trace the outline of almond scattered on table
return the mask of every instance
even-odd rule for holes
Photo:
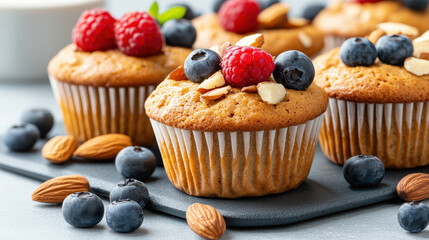
[[[421,173],[412,173],[414,174],[409,174],[400,180],[398,184],[396,189],[399,197],[406,201],[421,201],[429,198],[429,174]]]
[[[195,204],[190,205],[186,213],[186,219],[188,224],[193,231],[200,236],[204,238],[211,239],[218,239],[222,237],[226,229],[225,221],[223,217],[218,210],[211,206],[198,203],[193,203]]]
[[[90,139],[79,146],[76,150],[73,155],[79,157],[86,159],[93,160],[103,160],[114,159],[119,152],[125,147],[132,146],[132,142],[130,137],[124,134],[120,134],[114,133],[116,134],[109,134],[98,136],[94,138]]]
[[[54,178],[47,181],[41,184],[32,194],[32,200],[45,203],[62,203],[67,196],[73,193],[77,192],[90,191],[90,186],[88,180],[84,177],[80,175],[68,175]]]
[[[78,146],[78,142],[71,136],[56,136],[49,140],[43,147],[41,152],[43,157],[53,163],[57,164],[62,163],[66,161],[72,156],[74,151],[76,150]]]

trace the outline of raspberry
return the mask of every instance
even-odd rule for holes
[[[111,49],[116,47],[114,33],[114,26],[116,21],[106,10],[98,8],[99,9],[95,9],[84,11],[73,29],[72,33],[72,37],[73,41],[81,51],[91,51],[104,50]]]
[[[219,15],[220,23],[225,30],[234,32],[239,33],[245,33],[255,31],[258,29],[258,24],[257,17],[260,11],[260,7],[258,3],[254,0],[227,0],[221,7],[219,11]]]
[[[159,28],[155,20],[146,12],[131,12],[122,16],[117,22],[115,29],[115,36],[118,47],[123,53],[132,56],[144,57],[154,55],[160,53],[163,45],[163,38]]]
[[[275,67],[272,56],[261,49],[253,47],[242,46],[229,47],[221,61],[223,73],[228,84],[234,87],[240,88],[252,85],[256,85],[260,82],[266,81],[269,78]]]

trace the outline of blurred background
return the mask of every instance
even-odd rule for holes
[[[82,11],[86,9],[103,6],[110,11],[113,16],[117,18],[121,17],[125,13],[131,11],[147,11],[152,3],[152,0],[0,0],[0,29],[2,29],[2,36],[0,39],[0,83],[25,83],[48,82],[46,68],[49,61],[58,51],[71,42],[71,31]],[[185,3],[192,7],[195,14],[200,14],[212,12],[214,0],[157,0],[161,11],[167,10],[169,6],[178,3]],[[325,3],[330,0],[284,0],[282,1],[291,5],[291,16],[301,16],[303,10],[306,5],[313,3]]]

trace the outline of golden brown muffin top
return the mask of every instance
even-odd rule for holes
[[[147,115],[151,118],[157,121],[176,128],[197,130],[204,131],[256,131],[283,128],[289,126],[301,124],[318,116],[325,112],[328,102],[328,96],[322,89],[313,83],[306,91],[299,91],[287,89],[287,94],[284,100],[276,105],[271,105],[262,101],[261,97],[256,93],[250,93],[242,92],[240,89],[234,88],[224,97],[217,100],[205,100],[201,98],[201,94],[197,91],[198,83],[194,83],[188,80],[178,81],[166,79],[156,89],[145,102],[145,107]]]
[[[84,52],[76,50],[75,44],[70,44],[60,51],[50,62],[48,66],[48,73],[60,81],[69,83],[93,86],[119,87],[148,85],[155,85],[159,83],[173,70],[184,62],[191,49],[164,46],[162,54],[143,58],[128,56],[116,49],[105,51]]]
[[[264,44],[262,49],[266,51],[272,55],[276,56],[285,51],[290,50],[298,50],[309,56],[315,55],[317,53],[323,48],[324,44],[323,37],[323,33],[314,27],[313,26],[309,26],[293,29],[262,29],[253,33],[239,34],[224,30],[220,24],[216,14],[206,14],[194,19],[192,22],[197,31],[197,38],[194,47],[197,48],[209,48],[215,45],[220,45],[228,41],[234,45],[238,41],[245,36],[257,33],[262,33],[264,36]],[[305,47],[299,39],[299,35],[302,31],[310,38],[312,43],[310,47]]]
[[[382,1],[375,3],[362,3],[364,4],[339,1],[333,1],[327,8],[321,11],[314,21],[315,26],[327,34],[349,38],[350,37],[357,37],[364,36],[368,34],[377,27],[378,24],[385,22],[398,22],[416,27],[422,33],[429,29],[429,8],[425,11],[422,12],[414,11],[406,7],[399,1]]]
[[[331,97],[344,100],[369,103],[397,103],[420,102],[425,102],[429,101],[429,75],[423,76],[417,76],[409,72],[404,67],[395,66],[382,63],[378,60],[371,66],[367,67],[363,66],[351,67],[344,65],[340,59],[340,47],[333,50],[318,57],[313,61],[316,72],[315,80],[316,84],[323,88]]]

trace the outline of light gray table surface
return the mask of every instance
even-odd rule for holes
[[[167,215],[162,213],[145,210],[145,217],[142,227],[132,234],[118,234],[109,229],[104,218],[96,227],[89,229],[76,229],[66,223],[62,216],[60,205],[46,205],[31,201],[31,194],[41,182],[0,170],[0,239],[106,239],[202,239],[190,230],[185,220]],[[395,200],[356,209],[311,220],[291,225],[267,228],[228,228],[222,239],[342,239],[429,239],[429,228],[418,234],[412,234],[405,231],[400,227],[397,221],[397,211],[402,202]],[[0,133],[4,133],[9,126],[18,122],[22,112],[32,107],[44,107],[50,109],[54,114],[57,121],[61,121],[62,117],[56,104],[49,86],[46,80],[46,84],[28,84],[24,85],[0,83]],[[129,0],[125,1],[109,0],[106,6],[117,17],[127,11],[139,9],[147,9],[151,1],[147,0]],[[191,3],[203,12],[211,9],[211,1],[182,1]],[[291,1],[286,1],[294,6],[293,14],[299,14],[304,3],[313,2],[309,0]],[[174,1],[159,1],[162,8]],[[104,204],[108,206],[108,201],[103,200]]]

